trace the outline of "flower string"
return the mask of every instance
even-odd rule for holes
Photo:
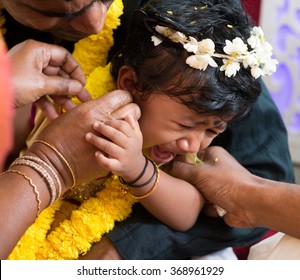
[[[225,45],[223,49],[224,54],[216,53],[215,50],[215,43],[209,38],[199,41],[195,38],[191,36],[187,36],[180,32],[167,27],[157,25],[155,28],[156,32],[176,43],[181,43],[188,52],[193,54],[186,59],[186,63],[193,68],[205,71],[208,66],[215,67],[219,67],[214,58],[221,58],[223,63],[219,70],[224,71],[227,77],[234,77],[240,69],[241,65],[245,68],[251,67],[251,75],[256,79],[261,76],[270,75],[276,71],[277,60],[272,58],[272,46],[265,40],[263,30],[259,27],[255,27],[250,31],[250,36],[247,41],[248,45],[239,37],[237,37],[231,41],[229,40],[225,40]],[[155,46],[156,46],[162,43],[162,39],[157,37],[155,34],[151,38]],[[249,45],[251,49],[249,51],[248,46]]]
[[[73,210],[70,219],[66,219],[58,226],[48,234],[48,232],[54,219],[54,214],[61,206],[62,200],[55,202],[52,206],[45,209],[37,219],[35,223],[28,229],[10,255],[9,259],[14,260],[18,259],[45,260],[49,259],[56,260],[68,260],[77,259],[79,255],[87,252],[94,242],[101,240],[102,236],[113,228],[116,221],[121,221],[128,217],[131,212],[131,207],[135,200],[128,194],[124,195],[123,188],[116,175],[105,181],[105,188],[101,191],[97,193],[97,196],[84,201],[77,210]]]

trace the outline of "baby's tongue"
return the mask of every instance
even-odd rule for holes
[[[157,146],[153,146],[150,150],[150,154],[153,160],[158,164],[166,163],[169,162],[175,158],[176,154],[173,153],[164,149],[161,147]]]

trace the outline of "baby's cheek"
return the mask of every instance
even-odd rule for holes
[[[212,142],[215,137],[211,138],[207,138],[203,139],[200,145],[200,151],[202,151],[206,149]]]

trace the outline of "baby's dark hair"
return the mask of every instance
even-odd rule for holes
[[[246,115],[258,98],[261,90],[259,82],[252,76],[249,69],[241,68],[234,77],[227,77],[220,69],[222,59],[215,59],[219,66],[215,68],[209,65],[205,71],[192,68],[186,64],[186,58],[191,55],[183,47],[180,43],[175,43],[166,38],[158,46],[154,46],[151,37],[155,32],[153,28],[157,25],[165,26],[200,40],[210,38],[215,44],[215,53],[224,53],[225,40],[232,40],[236,37],[240,37],[246,43],[249,37],[252,26],[251,20],[244,10],[239,0],[150,0],[140,11],[135,13],[129,31],[126,44],[120,53],[114,56],[113,60],[112,73],[116,80],[120,67],[124,65],[132,67],[136,72],[138,81],[135,86],[138,91],[142,92],[142,97],[146,98],[154,91],[158,91],[174,98],[199,114],[212,115],[217,115],[226,120],[235,120],[240,119]]]

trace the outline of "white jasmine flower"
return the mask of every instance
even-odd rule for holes
[[[228,77],[234,77],[236,74],[240,69],[240,63],[232,60],[227,59],[223,59],[223,64],[220,69],[221,71],[225,71],[225,75]]]
[[[234,57],[238,57],[244,55],[246,55],[248,51],[248,48],[241,38],[237,37],[236,38],[232,40],[232,42],[228,40],[224,41],[226,42],[226,46],[223,49],[225,53],[229,55]]]
[[[264,33],[260,26],[256,26],[254,27],[253,27],[250,33],[251,33],[251,35],[263,38],[264,37]]]
[[[276,73],[277,66],[276,66],[279,62],[275,59],[270,59],[268,62],[263,65],[263,71],[264,75],[270,75],[274,73],[275,71]]]
[[[189,37],[190,41],[188,43],[184,44],[184,48],[189,52],[192,52],[196,54],[206,54],[213,55],[215,51],[215,46],[214,42],[210,39],[205,39],[199,42],[194,38],[193,37]]]
[[[252,67],[257,66],[259,65],[258,58],[256,54],[257,53],[253,53],[248,55],[247,55],[245,59],[243,61],[243,65],[246,69],[248,66]]]
[[[268,60],[271,58],[272,54],[272,49],[273,51],[272,45],[267,42],[263,42],[265,43],[261,45],[261,48],[257,49],[256,48],[256,53],[257,53],[259,57],[264,58],[266,58]]]
[[[211,67],[215,67],[219,66],[217,64],[211,56],[207,54],[203,54],[205,55],[194,55],[190,56],[186,59],[186,63],[193,68],[201,70],[206,70],[207,66],[210,65]]]
[[[263,29],[262,31],[261,27],[254,27],[251,31],[250,33],[251,35],[249,39],[247,41],[249,45],[250,45],[252,49],[260,48],[262,44],[264,44],[265,41],[264,36]]]
[[[263,44],[263,48],[265,52],[268,52],[271,56],[273,49],[273,48],[271,44],[265,41]]]
[[[162,26],[157,25],[155,28],[156,32],[160,33],[161,34],[166,37],[169,37],[171,34],[172,33],[170,28]]]
[[[173,32],[169,37],[169,39],[176,43],[180,43],[185,41],[186,40],[186,36],[183,33],[179,32]]]
[[[205,39],[201,41],[200,40],[198,47],[200,52],[203,53],[211,55],[213,55],[215,51],[215,46],[214,42],[210,39]]]
[[[197,54],[198,50],[198,46],[199,42],[193,37],[189,37],[190,41],[189,42],[184,44],[183,47],[189,52],[194,52],[192,53]]]
[[[251,35],[247,42],[252,49],[249,52],[248,47],[241,38],[237,37],[231,41],[229,40],[225,40],[225,46],[223,49],[224,53],[215,53],[215,43],[210,39],[204,39],[200,41],[193,37],[188,37],[182,33],[166,27],[156,25],[155,30],[175,43],[181,43],[186,50],[190,53],[195,53],[186,59],[186,63],[195,69],[204,70],[209,66],[214,67],[218,67],[218,65],[213,58],[218,58],[223,60],[223,64],[219,69],[224,72],[227,77],[234,77],[240,69],[241,65],[245,68],[250,67],[251,75],[255,78],[266,75],[270,75],[276,71],[276,65],[278,61],[272,58],[272,47],[264,38],[264,33],[260,27],[254,27],[251,31]],[[151,36],[155,46],[159,45],[163,41],[155,36]]]
[[[264,75],[263,72],[263,71],[260,67],[256,66],[255,66],[251,68],[251,74],[255,79],[259,78],[259,77]]]
[[[157,46],[162,43],[162,40],[161,39],[154,35],[151,37],[151,40],[154,44],[154,46]]]

